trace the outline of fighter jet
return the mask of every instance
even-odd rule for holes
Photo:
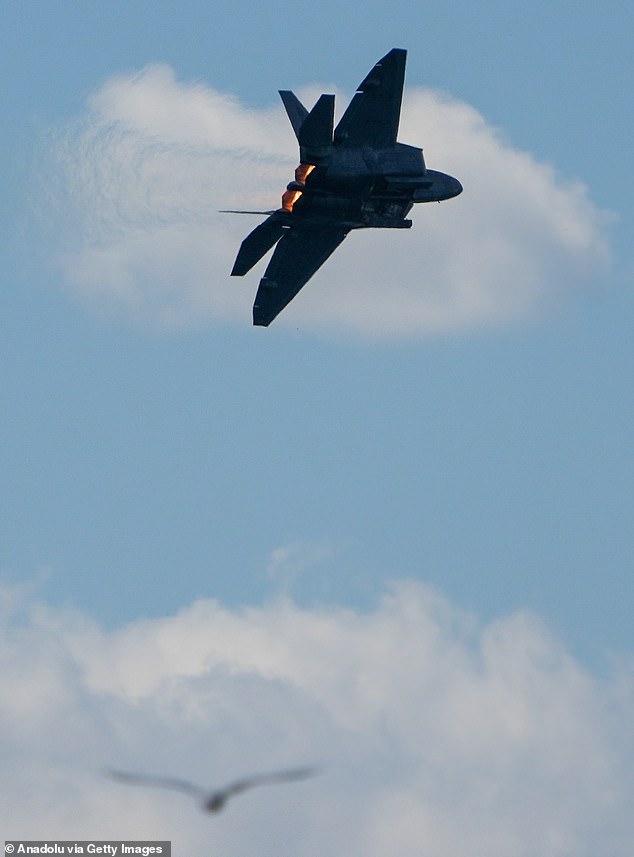
[[[291,90],[279,92],[299,144],[300,163],[295,172],[295,180],[288,184],[279,210],[254,213],[270,215],[249,234],[241,244],[231,275],[243,276],[276,244],[276,248],[260,282],[253,308],[253,325],[268,326],[287,305],[340,244],[351,230],[366,228],[411,228],[412,220],[405,218],[415,203],[446,200],[462,193],[462,186],[457,179],[426,167],[422,149],[397,142],[407,50],[394,48],[379,61],[361,83],[338,124],[334,127],[334,95],[323,94],[309,112]]]
[[[120,782],[137,785],[145,785],[180,791],[198,799],[203,810],[212,813],[219,813],[231,797],[256,786],[269,784],[302,780],[315,775],[319,772],[314,768],[298,768],[279,772],[256,775],[239,780],[219,789],[209,791],[187,781],[175,778],[131,773],[112,770],[105,773],[110,777]]]

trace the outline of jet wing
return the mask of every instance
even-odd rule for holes
[[[394,48],[378,62],[359,86],[357,91],[336,128],[334,138],[335,145],[352,146],[368,146],[376,148],[389,147],[396,143],[399,122],[407,51]]]
[[[259,286],[253,308],[253,324],[259,326],[268,326],[287,304],[292,300],[311,277],[342,242],[348,231],[340,225],[326,224],[304,221],[287,230],[278,243]]]

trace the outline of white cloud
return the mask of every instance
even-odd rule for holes
[[[267,576],[277,583],[280,591],[287,595],[293,594],[300,578],[308,573],[317,569],[325,562],[332,559],[336,551],[333,546],[322,543],[308,543],[295,541],[283,544],[274,549],[270,554],[267,570]]]
[[[66,281],[90,303],[152,324],[180,326],[218,319],[250,324],[250,308],[263,264],[243,280],[228,277],[240,240],[259,220],[217,213],[221,208],[275,208],[297,161],[295,139],[280,105],[257,111],[207,86],[180,83],[168,66],[151,66],[136,75],[112,78],[90,100],[86,117],[70,130],[57,150],[56,220],[67,223],[66,248],[60,259]],[[425,147],[428,166],[458,175],[466,189],[462,196],[441,205],[416,206],[412,231],[354,232],[275,324],[377,336],[414,336],[505,322],[543,312],[568,291],[601,276],[610,257],[604,230],[606,216],[592,204],[582,183],[564,183],[551,168],[505,142],[472,107],[427,90],[413,88],[406,93],[400,138]]]
[[[305,609],[285,597],[257,607],[229,609],[212,600],[199,600],[176,614],[107,631],[81,613],[28,602],[14,619],[4,619],[0,641],[0,721],[5,739],[0,777],[5,798],[0,806],[0,823],[8,838],[172,838],[176,853],[242,855],[351,853],[370,857],[463,855],[571,857],[630,856],[634,829],[628,802],[632,787],[634,679],[624,664],[609,679],[593,675],[576,662],[536,617],[522,612],[482,625],[421,584],[402,583],[367,612],[335,607]],[[237,798],[218,819],[204,816],[182,795],[118,785],[97,775],[101,766],[169,773],[212,785],[248,772],[304,763],[322,764],[323,774],[310,782],[262,789]],[[4,598],[7,609],[20,598]]]

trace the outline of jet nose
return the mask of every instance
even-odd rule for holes
[[[449,189],[452,198],[458,195],[463,192],[463,187],[459,180],[455,178],[451,177],[449,184]]]

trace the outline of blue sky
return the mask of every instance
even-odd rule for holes
[[[365,648],[355,623],[376,621],[376,635],[406,614],[407,596],[388,601],[395,581],[408,581],[420,618],[444,640],[437,657],[451,674],[453,645],[481,653],[521,650],[549,699],[567,687],[572,712],[577,672],[594,688],[577,723],[580,747],[595,722],[597,748],[621,743],[632,697],[634,347],[631,238],[634,221],[631,4],[507,3],[316,4],[268,7],[250,3],[32,3],[5,2],[0,36],[2,192],[0,451],[0,570],[9,614],[5,642],[19,659],[23,632],[31,654],[54,638],[62,648],[50,667],[61,699],[67,658],[86,677],[100,670],[77,660],[79,628],[115,647],[179,621],[214,598],[237,639],[249,638],[238,617],[266,626],[285,597],[307,624],[325,622],[337,645]],[[225,275],[251,219],[222,220],[215,211],[236,204],[273,205],[296,159],[294,138],[278,102],[277,89],[339,92],[339,110],[375,61],[394,45],[409,49],[401,140],[425,147],[427,164],[460,177],[465,194],[441,206],[416,207],[411,233],[350,241],[269,330],[252,330],[250,307],[260,271],[235,282]],[[88,678],[78,705],[91,741],[67,765],[70,772],[126,750],[112,736],[119,716],[132,735],[130,678],[103,734],[86,713],[107,691]],[[323,746],[351,727],[317,678],[308,691],[330,715]],[[194,768],[196,755],[182,722],[155,723],[151,733],[163,742],[166,728]],[[616,830],[613,853],[622,854],[628,826],[615,799],[609,824],[597,818],[595,831]],[[402,812],[427,816],[426,787],[418,783]],[[293,683],[278,663],[254,667],[247,654],[240,668]],[[509,821],[508,837],[492,845],[519,855],[520,830]],[[355,749],[362,769],[376,765],[366,734]],[[598,714],[597,699],[615,694],[615,724]],[[573,854],[554,835],[539,853]],[[299,737],[281,746],[282,756],[310,750]],[[223,730],[203,722],[199,738],[212,742]],[[233,687],[213,690],[237,706],[241,697]],[[521,769],[532,795],[544,782]],[[525,714],[538,709],[527,679]],[[489,740],[473,733],[474,761]],[[138,764],[153,759],[139,736]],[[38,671],[24,696],[37,701]],[[298,702],[296,724],[313,722]],[[622,774],[613,773],[612,794],[621,794]],[[475,623],[465,640],[450,629]],[[91,800],[115,800],[103,785]],[[438,835],[435,848],[462,848]],[[247,747],[249,730],[229,739]],[[137,813],[154,813],[151,795]],[[449,791],[445,812],[461,797]]]

